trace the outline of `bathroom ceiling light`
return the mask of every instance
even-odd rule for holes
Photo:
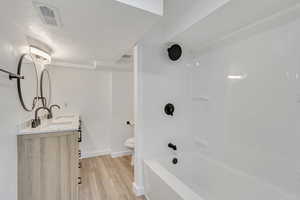
[[[50,64],[51,62],[51,55],[44,51],[40,49],[33,46],[30,46],[30,50],[29,48],[31,54],[39,57],[47,61],[47,64]]]

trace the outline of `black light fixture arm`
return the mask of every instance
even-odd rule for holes
[[[15,79],[24,79],[24,76],[22,76],[18,74],[13,73],[6,70],[0,68],[0,72],[1,72],[5,73],[9,75],[9,78],[10,80]],[[2,67],[1,65],[0,67]]]

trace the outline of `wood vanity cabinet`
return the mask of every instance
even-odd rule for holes
[[[79,144],[78,140],[80,132],[75,131],[71,132],[49,133],[26,135],[18,135],[18,200],[78,200],[78,185],[81,181],[79,171]]]

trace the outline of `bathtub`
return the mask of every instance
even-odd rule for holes
[[[145,195],[148,200],[294,200],[299,199],[296,196],[290,195],[275,186],[265,182],[236,169],[231,168],[223,163],[198,155],[189,154],[185,156],[180,155],[178,164],[176,165],[172,164],[172,157],[158,160],[144,160],[144,179]]]

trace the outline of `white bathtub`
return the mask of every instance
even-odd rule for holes
[[[179,161],[177,165],[172,165],[172,157],[162,160],[144,160],[144,177],[145,194],[148,200],[294,200],[299,199],[296,197],[285,193],[278,188],[272,185],[257,179],[256,177],[250,176],[238,170],[229,167],[222,163],[197,155],[188,154],[179,156]]]

